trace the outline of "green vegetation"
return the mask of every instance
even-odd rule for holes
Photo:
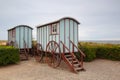
[[[4,65],[18,63],[20,61],[19,52],[19,50],[13,47],[9,46],[0,46],[0,66],[3,66]]]
[[[83,42],[78,45],[78,46],[86,55],[86,56],[84,60],[87,61],[91,61],[97,58],[107,59],[114,60],[119,60],[120,62],[120,45],[108,44],[93,43],[89,42]],[[77,57],[79,57],[78,55]]]

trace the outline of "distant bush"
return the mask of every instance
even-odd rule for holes
[[[120,46],[115,46],[117,47],[112,47],[109,52],[108,55],[108,57],[106,58],[113,60],[119,60],[120,62]]]
[[[16,63],[20,61],[19,52],[19,50],[13,47],[9,46],[0,46],[0,66],[7,65],[8,64],[12,64]]]
[[[86,55],[85,59],[83,60],[87,61],[91,61],[95,59],[96,58],[100,58],[114,60],[120,60],[120,45],[108,44],[93,43],[89,42],[91,43],[87,42],[83,42],[85,43],[81,43],[81,45],[79,44],[78,46]],[[78,55],[75,56],[80,57]]]
[[[82,46],[82,49],[79,45],[78,47],[85,53],[86,57],[85,56],[84,61],[88,61],[87,62],[94,60],[96,57],[96,47],[92,46],[93,47],[89,46],[84,46],[86,45]]]
[[[105,46],[102,46],[98,47],[98,48],[96,52],[96,57],[99,58],[106,58],[104,59],[108,58],[108,55],[111,49],[111,48]]]
[[[106,45],[100,46],[98,48],[96,52],[96,56],[97,58],[101,58],[113,60],[120,60],[120,46],[118,45],[112,45],[108,44],[110,45],[107,44]]]

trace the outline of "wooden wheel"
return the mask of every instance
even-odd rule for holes
[[[34,49],[34,56],[36,60],[36,61],[41,62],[43,58],[43,52],[42,45],[38,43],[37,43]]]
[[[61,52],[60,47],[58,43],[54,41],[51,41],[47,44],[46,49],[47,61],[48,65],[49,65],[55,68],[59,66],[61,61]]]

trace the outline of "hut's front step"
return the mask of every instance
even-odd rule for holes
[[[26,50],[27,49],[20,49],[20,60],[28,60],[28,54]]]
[[[63,56],[65,61],[72,70],[77,73],[78,72],[84,70],[80,63],[76,57],[73,53],[64,53],[64,55]]]

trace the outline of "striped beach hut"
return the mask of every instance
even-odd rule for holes
[[[53,67],[54,67],[54,68],[59,66],[62,58],[62,61],[63,59],[73,71],[77,72],[84,69],[83,66],[83,57],[85,56],[83,52],[77,47],[78,41],[78,25],[80,24],[76,19],[69,17],[64,17],[62,18],[52,22],[41,25],[38,25],[37,28],[37,42],[39,45],[38,47],[41,53],[46,53],[47,56],[48,54],[48,58],[49,58],[47,62]],[[81,55],[80,63],[74,54],[76,52],[78,52],[79,51]],[[36,58],[38,61],[38,57],[37,57]],[[39,56],[41,54],[37,55]]]
[[[63,47],[61,43],[60,45],[61,40],[71,52],[77,52],[77,50],[75,47],[73,50],[72,45],[70,42],[70,39],[76,46],[78,43],[78,25],[80,24],[76,19],[69,17],[65,17],[63,18],[62,18],[58,20],[45,24],[38,26],[37,27],[37,43],[40,43],[42,45],[44,52],[46,49],[46,45],[47,45],[49,41],[53,41],[57,42],[60,46],[62,52],[63,54],[63,50],[62,46]],[[68,52],[66,49],[65,52]]]
[[[13,43],[13,46],[18,48],[21,49],[26,48],[24,47],[30,48],[28,49],[32,48],[32,30],[33,30],[30,26],[24,25],[19,25],[17,26],[16,26],[8,30],[8,41],[9,45],[11,43]],[[26,43],[26,46],[25,45]]]

